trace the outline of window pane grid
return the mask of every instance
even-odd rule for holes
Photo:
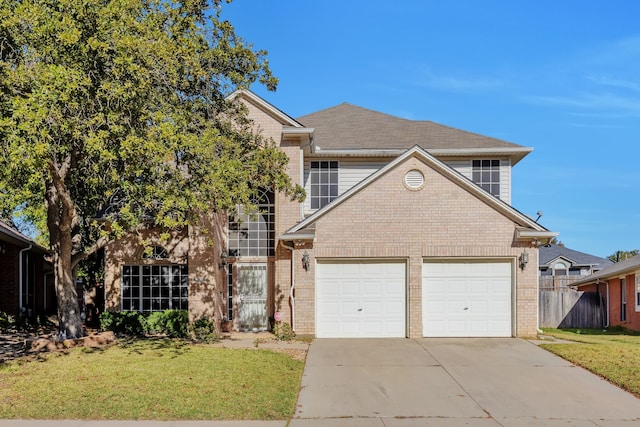
[[[500,160],[472,160],[472,180],[486,191],[498,198],[500,197]]]
[[[127,265],[122,267],[121,311],[141,311],[145,312],[156,311],[162,311],[167,309],[188,310],[188,270],[187,265],[138,266]]]
[[[233,314],[233,264],[228,264],[227,283],[227,319],[232,321],[234,317]]]
[[[332,201],[338,196],[338,161],[312,161],[310,164],[310,202],[312,210],[319,209],[325,206]]]
[[[254,214],[245,213],[241,207],[238,208],[238,214],[234,217],[229,217],[229,229],[228,233],[229,255],[234,257],[241,256],[273,256],[275,253],[275,213],[274,196],[273,192],[264,191],[260,199],[257,204],[258,212]]]

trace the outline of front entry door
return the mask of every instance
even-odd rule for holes
[[[237,264],[238,280],[238,308],[239,326],[240,330],[267,330],[268,325],[267,306],[267,286],[268,282],[267,263],[253,263],[251,264]]]

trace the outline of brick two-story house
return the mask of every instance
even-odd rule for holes
[[[176,232],[169,241],[159,241],[159,234],[149,230],[145,238],[154,248],[146,252],[137,238],[124,239],[107,247],[105,279],[106,303],[108,310],[158,310],[168,308],[188,308],[192,318],[207,315],[241,330],[266,330],[270,320],[289,322],[297,333],[323,337],[530,336],[537,332],[538,246],[556,235],[511,206],[511,169],[533,149],[426,121],[407,120],[346,104],[294,119],[251,92],[241,90],[232,96],[246,105],[257,130],[274,140],[290,159],[288,170],[294,182],[303,185],[308,194],[304,203],[290,202],[285,196],[265,190],[259,199],[260,215],[207,216],[206,233],[195,227]]]

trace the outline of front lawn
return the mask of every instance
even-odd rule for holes
[[[544,329],[545,334],[551,335],[557,338],[572,341],[572,343],[565,344],[557,343],[540,345],[545,349],[589,370],[628,391],[640,397],[640,335],[624,330],[592,330],[588,329],[570,330]]]
[[[266,420],[287,419],[293,415],[303,369],[304,363],[285,354],[265,350],[216,348],[209,346],[188,344],[177,340],[140,340],[99,350],[74,349],[66,353],[48,354],[38,359],[17,361],[0,365],[0,418],[67,419],[87,419],[214,420],[219,419],[234,420],[255,419]]]

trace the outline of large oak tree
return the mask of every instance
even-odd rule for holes
[[[196,222],[199,211],[231,209],[238,204],[250,204],[258,188],[270,188],[300,199],[304,191],[292,184],[286,173],[287,158],[274,144],[253,133],[242,107],[226,99],[233,90],[259,82],[274,91],[277,82],[270,71],[264,50],[259,52],[235,34],[233,26],[221,18],[221,1],[191,0],[2,0],[0,10],[0,215],[16,216],[40,226],[49,241],[54,269],[60,331],[68,336],[82,335],[81,319],[76,299],[73,271],[80,261],[118,236],[144,226],[181,227]]]

